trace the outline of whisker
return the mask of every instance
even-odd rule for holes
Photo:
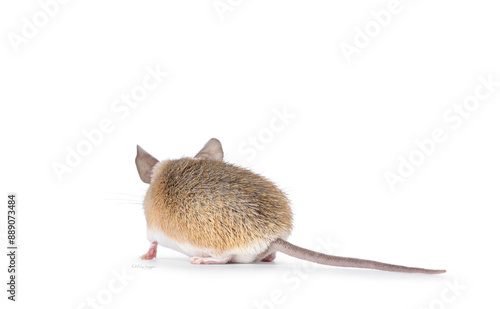
[[[136,194],[117,192],[106,192],[108,193],[103,193],[101,197],[97,198],[97,202],[106,203],[111,203],[115,205],[142,205],[145,197],[145,192],[142,194]]]
[[[143,202],[144,201],[134,200],[123,199],[105,198],[101,198],[103,199],[99,199],[96,201],[110,202],[114,202],[112,201],[119,202],[126,202],[136,204],[142,204]]]

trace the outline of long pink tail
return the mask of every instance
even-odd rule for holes
[[[438,274],[447,272],[444,270],[435,270],[403,266],[383,263],[370,260],[366,260],[354,258],[334,256],[321,253],[302,248],[292,244],[282,239],[277,239],[270,244],[271,248],[293,257],[308,261],[326,265],[344,267],[366,268],[387,271],[411,273]]]

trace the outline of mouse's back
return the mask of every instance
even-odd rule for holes
[[[284,193],[269,180],[246,169],[220,161],[204,159],[183,158],[161,162],[154,169],[150,187],[147,192],[144,205],[148,228],[160,230],[178,243],[186,243],[199,248],[207,248],[220,252],[246,249],[251,244],[257,246],[256,251],[278,238],[286,238],[292,231],[292,214],[288,200]]]

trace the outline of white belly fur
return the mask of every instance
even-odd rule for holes
[[[205,257],[222,258],[232,256],[230,262],[239,263],[251,263],[259,260],[275,251],[269,249],[269,242],[257,242],[245,248],[232,250],[225,252],[222,254],[213,250],[206,248],[197,247],[187,243],[179,243],[166,235],[162,232],[157,230],[148,229],[147,233],[147,237],[150,242],[157,241],[159,245],[169,248],[192,257]],[[283,235],[282,239],[287,239],[289,235]]]

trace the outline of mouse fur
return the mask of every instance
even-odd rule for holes
[[[183,158],[182,159],[161,161],[154,169],[150,186],[146,194],[144,206],[150,241],[163,241],[159,234],[178,244],[177,249],[191,256],[196,255],[221,257],[231,254],[231,262],[253,262],[269,248],[270,243],[278,238],[286,239],[291,234],[293,217],[288,198],[276,185],[266,178],[241,167],[220,161],[207,159]]]
[[[269,262],[274,260],[277,251],[301,259],[321,264],[344,267],[368,268],[389,271],[413,273],[440,274],[446,271],[403,266],[362,259],[329,255],[299,247],[286,241],[292,231],[293,216],[287,196],[270,180],[247,169],[223,161],[223,151],[220,142],[212,137],[194,158],[159,161],[137,145],[136,167],[142,181],[150,184],[145,197],[143,205],[147,224],[147,237],[151,244],[149,251],[140,258],[151,259],[156,258],[157,244],[173,249],[190,256],[190,262],[194,264],[224,264],[229,262],[248,263],[259,261]]]

